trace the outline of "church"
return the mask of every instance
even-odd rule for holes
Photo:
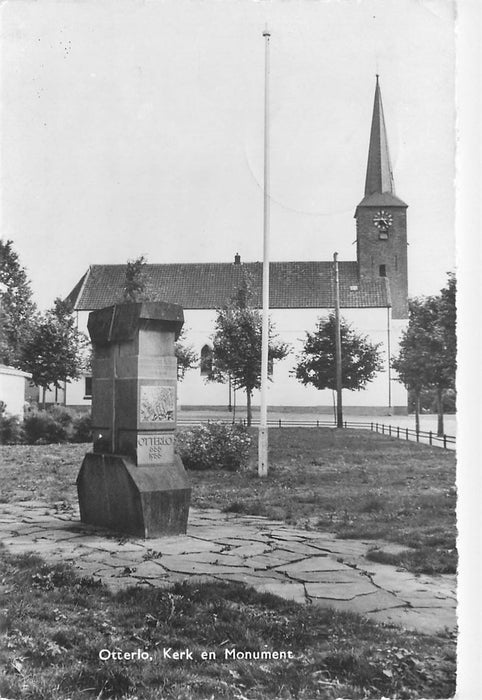
[[[397,354],[400,335],[408,320],[407,236],[406,204],[396,196],[390,159],[379,81],[377,75],[370,136],[364,196],[355,208],[356,232],[356,260],[339,261],[339,283],[341,315],[354,329],[380,345],[384,369],[361,391],[343,390],[343,404],[346,411],[362,414],[407,413],[407,393],[390,367],[389,358]],[[253,294],[252,304],[262,308],[262,262],[245,262],[237,252],[232,262],[149,264],[145,266],[146,288],[155,298],[182,305],[185,317],[185,342],[192,347],[200,358],[199,366],[187,371],[179,387],[179,399],[183,408],[225,408],[233,402],[231,386],[206,381],[217,309],[223,307],[233,296],[248,272]],[[314,331],[318,318],[327,316],[334,307],[334,270],[332,260],[270,262],[270,315],[279,339],[291,346],[287,357],[274,364],[268,394],[269,407],[324,412],[332,412],[333,398],[331,390],[319,391],[296,380],[292,373],[307,331]],[[69,295],[77,317],[79,329],[86,331],[89,312],[116,303],[121,299],[126,265],[91,265]],[[91,381],[89,376],[66,385],[65,404],[76,407],[89,406],[91,398]],[[239,390],[234,398],[238,406],[245,405],[245,394]],[[253,406],[259,405],[259,396],[254,392]]]

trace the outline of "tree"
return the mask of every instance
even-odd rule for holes
[[[61,389],[61,383],[80,377],[87,361],[86,352],[88,343],[86,336],[77,329],[71,306],[66,302],[56,298],[53,308],[40,317],[23,349],[24,364],[32,375],[32,382],[43,389],[42,403],[45,407],[45,391],[52,386]]]
[[[13,366],[22,369],[26,369],[23,360],[23,346],[30,336],[36,317],[36,306],[32,299],[32,293],[25,269],[20,264],[17,253],[13,249],[13,243],[9,240],[4,243],[0,239],[0,363]]]
[[[456,367],[456,282],[454,274],[450,274],[445,289],[444,287],[436,298],[429,298],[432,302],[434,307],[433,316],[433,351],[430,381],[430,386],[436,390],[437,400],[437,436],[444,436],[444,396],[448,390],[455,389]]]
[[[182,381],[187,370],[196,367],[199,361],[199,359],[192,345],[186,344],[185,328],[183,328],[175,344],[175,353],[177,360],[177,377],[178,381]]]
[[[319,319],[315,332],[307,332],[302,352],[297,358],[298,362],[294,370],[295,377],[305,385],[310,384],[320,390],[327,389],[336,390],[336,322],[334,313],[330,313],[328,317]],[[345,319],[340,318],[340,327],[342,358],[342,388],[350,390],[360,390],[366,386],[383,367],[380,350],[380,343],[371,343],[367,336],[357,333]]]
[[[213,365],[208,380],[224,383],[230,379],[235,389],[244,389],[247,401],[247,423],[249,427],[252,422],[252,392],[261,386],[261,378],[262,313],[250,305],[252,296],[249,281],[246,277],[232,300],[223,308],[217,311],[213,341]],[[273,324],[269,323],[269,339],[268,360],[270,364],[285,357],[288,353],[290,347],[276,338]]]
[[[446,286],[441,290],[438,302],[438,324],[440,336],[441,348],[441,354],[439,368],[441,376],[441,381],[436,382],[436,386],[441,386],[443,392],[450,389],[455,389],[455,384],[457,360],[456,312],[456,279],[454,273],[449,273]]]
[[[146,271],[147,259],[142,255],[135,259],[127,261],[126,266],[125,276],[123,284],[122,301],[127,302],[155,301],[159,300],[159,294],[149,289],[148,281]],[[186,344],[186,333],[184,328],[175,344],[175,353],[177,360],[177,380],[182,381],[187,370],[195,367],[199,360],[192,345]]]
[[[123,285],[122,301],[127,302],[151,301],[154,299],[148,299],[146,273],[145,269],[147,264],[147,260],[144,256],[140,256],[133,260],[128,260],[126,264],[125,278]]]
[[[427,328],[433,324],[433,309],[422,299],[410,299],[409,304],[409,323],[407,329],[402,332],[399,348],[399,355],[391,359],[391,365],[398,374],[400,380],[408,390],[415,394],[415,423],[416,431],[420,431],[420,400],[422,391],[429,385],[429,379],[432,370],[433,346],[433,339],[427,332]]]
[[[412,299],[409,303],[409,323],[401,338],[399,355],[392,359],[392,367],[398,372],[400,379],[407,388],[414,391],[418,399],[422,390],[431,388],[436,391],[438,420],[437,425],[437,435],[442,436],[444,432],[443,418],[444,414],[443,400],[446,392],[455,389],[456,357],[456,280],[454,274],[449,274],[446,287],[440,291],[440,295]],[[420,430],[419,417],[419,400],[417,400],[416,417],[416,429]]]

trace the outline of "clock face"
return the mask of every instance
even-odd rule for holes
[[[391,226],[393,222],[393,218],[391,213],[383,210],[379,210],[374,216],[373,221],[375,225],[379,230],[383,231],[387,231],[390,226]]]

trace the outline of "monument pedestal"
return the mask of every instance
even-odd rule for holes
[[[127,533],[134,536],[148,538],[186,533],[190,499],[190,491],[184,468],[179,457],[166,469],[136,466],[129,458],[119,455],[90,453],[85,456],[77,481],[81,518],[82,522],[100,526]]]
[[[174,451],[176,408],[177,365],[173,347],[183,324],[182,307],[161,302],[123,304],[101,309],[90,314],[88,327],[93,345],[93,451],[85,456],[77,480],[78,495],[82,522],[145,538],[186,533],[190,498],[190,490],[182,461]]]

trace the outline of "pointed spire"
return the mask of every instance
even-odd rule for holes
[[[376,193],[388,193],[394,195],[395,192],[388,145],[379,81],[379,76],[377,73],[376,78],[376,85],[372,120],[365,188],[365,197],[369,196]]]

